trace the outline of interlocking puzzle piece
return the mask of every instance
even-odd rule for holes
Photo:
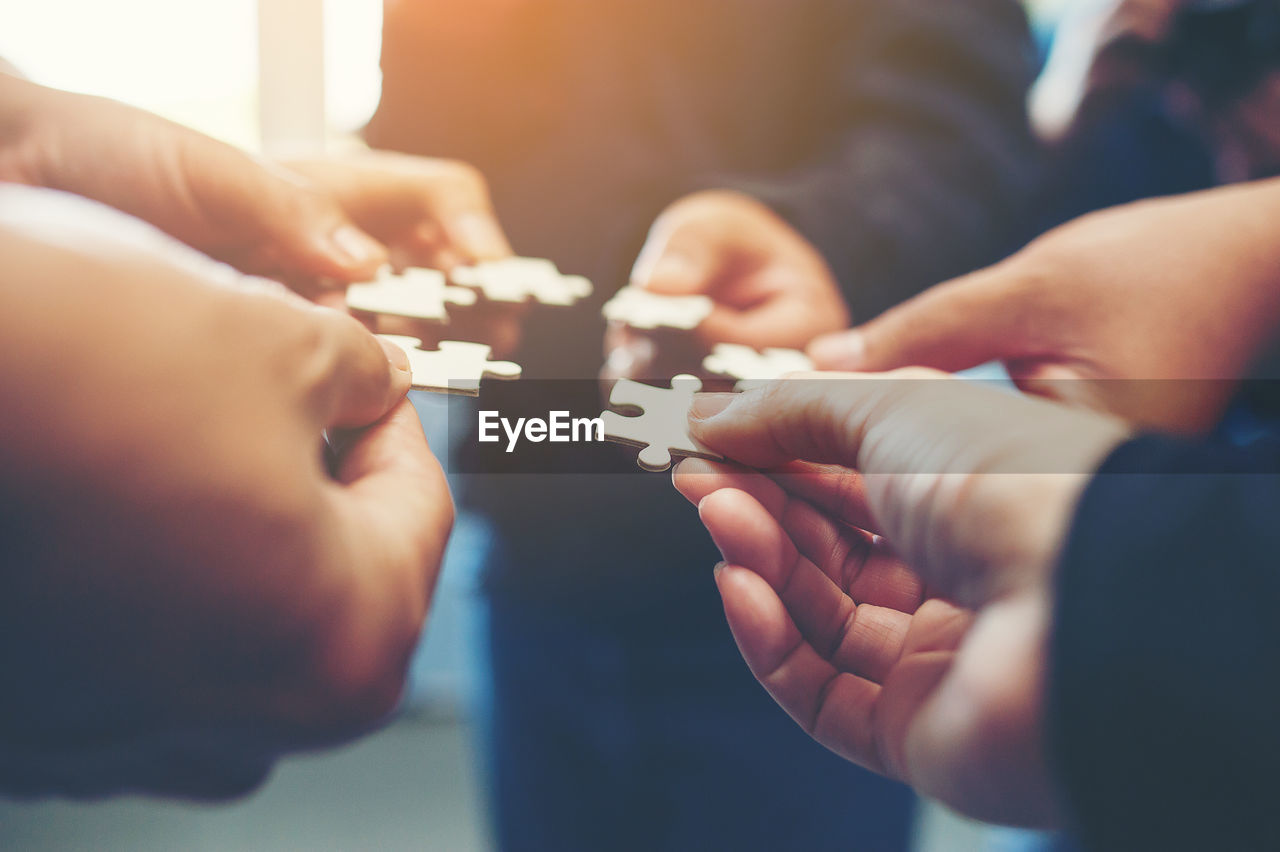
[[[507,258],[454,269],[450,275],[455,283],[482,291],[488,301],[520,304],[532,300],[545,305],[558,306],[570,306],[591,295],[593,288],[591,282],[583,276],[562,274],[552,261],[534,258]]]
[[[693,397],[701,388],[701,381],[691,375],[679,375],[672,379],[671,388],[662,388],[624,379],[617,381],[610,396],[610,405],[614,407],[635,407],[641,410],[640,416],[627,416],[615,411],[606,411],[601,415],[604,422],[604,436],[608,440],[641,448],[638,458],[639,467],[649,471],[658,472],[669,469],[675,456],[723,460],[720,456],[694,440],[688,433],[688,414]]]
[[[714,305],[710,298],[702,295],[676,296],[656,294],[635,286],[625,286],[604,306],[603,313],[606,320],[620,322],[637,329],[648,330],[667,328],[689,331],[695,328],[712,313]]]
[[[351,285],[347,292],[347,306],[353,310],[376,314],[439,322],[446,322],[448,318],[448,305],[466,306],[476,304],[476,293],[465,288],[448,286],[444,274],[435,270],[416,268],[408,269],[397,275],[388,268],[383,268],[373,282]]]
[[[520,378],[523,369],[512,361],[490,361],[491,347],[479,343],[448,341],[440,342],[437,350],[421,350],[422,341],[412,337],[389,335],[379,336],[401,348],[409,355],[413,388],[432,392],[478,396],[481,379],[486,378],[512,380]]]
[[[746,390],[773,381],[793,372],[807,372],[815,369],[812,360],[800,350],[769,348],[759,351],[747,346],[732,344],[717,344],[703,362],[704,369],[713,374],[726,376],[738,380],[735,389]]]

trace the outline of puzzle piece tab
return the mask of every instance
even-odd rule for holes
[[[635,286],[625,286],[604,306],[603,315],[609,321],[620,322],[637,329],[650,330],[669,328],[688,331],[694,329],[711,314],[714,304],[710,298],[702,295],[674,296],[656,294]]]
[[[672,380],[670,388],[662,388],[624,379],[616,382],[610,397],[610,406],[640,408],[640,416],[627,416],[615,411],[606,411],[601,415],[604,422],[604,436],[608,440],[641,448],[638,458],[639,467],[649,471],[659,472],[670,468],[674,456],[724,460],[720,456],[694,440],[688,433],[688,413],[693,397],[701,388],[701,383],[695,376],[679,375]]]
[[[520,378],[523,369],[512,361],[490,361],[491,347],[479,343],[448,341],[440,342],[438,350],[421,350],[422,341],[412,337],[380,334],[381,338],[402,348],[409,355],[413,388],[432,392],[478,396],[481,379],[486,378],[512,380]]]
[[[465,288],[448,286],[444,274],[435,270],[411,268],[397,275],[388,268],[383,268],[373,282],[351,285],[347,292],[347,306],[353,310],[362,312],[438,322],[448,322],[448,305],[467,306],[475,304],[477,294]]]
[[[750,389],[778,379],[790,373],[812,371],[814,367],[812,360],[800,350],[769,348],[759,351],[747,346],[732,344],[717,344],[710,355],[703,360],[703,367],[707,372],[738,380],[735,389],[740,391]]]
[[[513,257],[499,260],[483,262],[474,266],[456,268],[451,273],[452,280],[457,284],[480,290],[488,301],[521,304],[532,300],[544,305],[559,306],[570,306],[591,295],[593,288],[589,280],[581,276],[562,274],[551,260]]]

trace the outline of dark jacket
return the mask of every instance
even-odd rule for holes
[[[746,190],[768,202],[819,247],[840,279],[855,316],[864,320],[927,286],[995,258],[1032,179],[1034,150],[1023,108],[1035,61],[1024,14],[1016,0],[794,0],[623,0],[549,0],[463,4],[439,1],[387,3],[383,54],[384,98],[366,133],[373,146],[470,161],[487,174],[499,215],[518,253],[555,258],[562,268],[594,279],[598,296],[577,310],[532,315],[520,360],[530,381],[484,390],[484,406],[519,415],[547,412],[550,403],[594,416],[602,409],[593,381],[602,360],[601,302],[624,282],[651,222],[666,205],[697,188],[726,187]],[[463,485],[464,498],[495,520],[511,565],[536,572],[521,594],[670,599],[674,577],[710,584],[691,568],[715,558],[705,534],[664,478],[608,475],[634,469],[633,451],[573,445],[539,457],[532,475],[484,476]],[[507,460],[491,457],[454,466],[487,472]],[[577,379],[576,389],[538,384],[546,378]],[[548,475],[555,471],[579,471],[573,479]]]
[[[1255,381],[1224,432],[1203,443],[1150,436],[1131,441],[1114,452],[1083,496],[1060,568],[1050,676],[1051,749],[1076,832],[1087,850],[1280,850],[1280,824],[1275,817],[1280,791],[1280,495],[1280,381]]]

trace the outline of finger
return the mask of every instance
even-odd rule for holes
[[[845,523],[874,534],[884,534],[873,515],[868,499],[865,480],[858,472],[839,465],[793,462],[767,472],[771,479],[785,491],[805,500]]]
[[[728,489],[711,494],[700,503],[699,514],[728,563],[748,567],[764,579],[776,591],[805,640],[822,656],[830,660],[839,670],[877,681],[883,678],[896,660],[910,623],[909,614],[868,604],[857,605],[820,569],[797,552],[779,523],[767,513],[761,505],[744,492]]]
[[[687,216],[678,210],[662,215],[654,224],[633,268],[631,284],[665,295],[689,295],[706,293],[711,290],[725,262],[726,248],[716,228],[711,225],[702,217]]]
[[[511,246],[494,212],[488,205],[486,200],[484,205],[461,211],[450,211],[443,215],[444,226],[452,245],[464,260],[472,262],[501,259],[513,255]]]
[[[249,198],[243,206],[244,226],[258,248],[249,263],[263,267],[265,271],[290,277],[331,278],[344,282],[369,281],[388,260],[387,249],[350,220],[336,201],[327,194],[314,190],[282,172],[270,171],[268,179],[244,191]]]
[[[1012,264],[1002,264],[932,288],[851,331],[820,337],[807,348],[818,369],[869,372],[880,372],[907,366],[925,366],[953,372],[991,361],[1023,356],[1027,353],[1029,322],[1034,307],[1014,294],[1015,274]]]
[[[357,514],[362,537],[374,551],[405,556],[408,570],[420,570],[425,566],[437,569],[453,520],[453,503],[442,469],[429,447],[416,411],[408,401],[403,401],[346,448],[339,459],[336,474],[342,500],[348,510]],[[428,594],[435,578],[433,572],[424,588]]]
[[[925,599],[925,586],[919,576],[891,550],[885,541],[866,532],[837,523],[832,517],[803,500],[790,499],[781,522],[799,553],[819,568],[856,603],[867,603],[906,613],[914,613]]]
[[[399,218],[394,227],[388,226],[372,231],[386,241],[389,248],[389,261],[394,270],[402,270],[411,267],[422,267],[447,270],[462,262],[457,252],[452,248],[448,237],[439,223],[433,220],[418,223],[406,231],[400,226],[404,220],[415,221],[420,217],[420,212],[415,210]]]
[[[443,182],[432,194],[432,212],[448,239],[449,244],[465,262],[475,262],[512,256],[512,249],[495,213],[484,176],[471,166],[459,163],[454,165],[452,179]]]
[[[924,583],[886,544],[863,530],[847,526],[845,517],[822,510],[788,493],[771,477],[732,466],[699,459],[685,459],[676,468],[672,478],[678,491],[696,505],[717,492],[728,489],[743,492],[759,503],[782,528],[796,552],[817,567],[856,604],[864,603],[910,613],[917,609],[924,597]]]
[[[911,463],[919,461],[909,440],[877,441],[884,434],[904,429],[919,430],[924,423],[936,431],[936,410],[930,393],[951,380],[944,374],[925,370],[905,370],[874,376],[849,373],[801,374],[739,394],[698,394],[690,408],[690,436],[726,457],[755,468],[769,469],[797,460],[839,465],[869,473],[909,472]],[[878,451],[859,458],[865,445]],[[970,398],[982,389],[970,388]]]
[[[793,348],[803,346],[811,334],[800,333],[797,337],[797,330],[813,329],[815,312],[805,300],[789,297],[784,293],[773,295],[759,304],[744,310],[718,302],[709,316],[696,328],[695,333],[705,344],[728,343],[750,346],[754,348],[771,347]]]
[[[329,309],[315,308],[319,321],[324,357],[317,369],[321,370],[325,404],[321,410],[323,425],[331,428],[361,427],[378,420],[403,398],[409,389],[412,379],[408,356],[402,349],[373,335],[351,316]]]
[[[697,507],[705,497],[724,489],[736,489],[749,495],[764,507],[774,518],[781,517],[788,497],[779,486],[768,477],[755,471],[729,464],[694,458],[686,458],[673,468],[673,484],[684,497]]]
[[[838,670],[806,643],[776,592],[762,578],[745,568],[727,565],[718,570],[716,581],[724,604],[727,621],[748,667],[778,704],[814,738],[840,755],[875,771],[883,771],[872,723],[881,688],[868,680]]]
[[[400,536],[414,530],[418,538],[434,547],[448,531],[452,522],[452,500],[442,471],[426,440],[417,412],[408,401],[401,401],[385,416],[344,449],[336,470],[337,481],[348,498],[360,502],[377,516],[376,526],[390,530],[398,530]]]
[[[367,665],[371,659],[403,669],[413,648],[396,637],[416,636],[428,611],[454,517],[452,500],[443,473],[425,438],[415,409],[404,400],[345,449],[338,460],[335,483],[330,487],[341,538],[349,553],[349,561],[371,580],[357,585],[355,593],[370,597],[360,609],[382,613],[379,629],[362,635],[372,637],[369,644],[356,643],[342,649],[340,658],[355,666]]]

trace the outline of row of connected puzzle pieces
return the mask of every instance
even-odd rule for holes
[[[398,273],[386,266],[373,281],[350,286],[346,304],[355,311],[447,323],[449,308],[475,305],[479,293],[489,302],[512,304],[536,303],[551,306],[571,306],[591,295],[594,287],[586,277],[562,274],[553,262],[545,259],[512,257],[456,268],[449,275],[433,269],[410,268]],[[635,286],[623,287],[603,308],[604,318],[644,330],[663,328],[691,331],[711,314],[714,302],[704,295],[674,296],[656,294]]]
[[[462,307],[475,305],[480,294],[489,302],[520,304],[531,302],[553,306],[569,306],[589,296],[593,289],[590,281],[581,276],[562,274],[552,261],[532,258],[507,258],[454,269],[448,276],[440,271],[421,268],[410,268],[398,273],[387,267],[381,270],[373,281],[348,287],[347,304],[354,311],[434,322],[448,322],[449,306]]]
[[[488,302],[519,304],[530,302],[567,307],[590,295],[593,286],[584,277],[563,275],[551,260],[511,258],[453,270],[451,276],[429,269],[410,269],[398,274],[385,268],[374,281],[348,288],[348,305],[355,311],[447,323],[449,307],[475,305],[481,293]],[[624,379],[614,384],[609,406],[625,411],[607,410],[602,415],[606,439],[640,448],[638,463],[644,470],[667,470],[675,456],[720,459],[688,435],[687,414],[694,395],[703,385],[695,376],[680,375],[664,388]],[[509,361],[491,360],[492,348],[478,343],[443,341],[433,350],[424,350],[419,338],[383,334],[383,338],[401,347],[409,357],[414,389],[477,396],[484,378],[511,380],[521,377],[521,366]],[[706,296],[666,296],[630,286],[622,288],[603,308],[605,318],[645,330],[665,328],[689,331],[701,324],[713,311],[713,302]],[[737,390],[744,390],[793,372],[810,370],[813,365],[801,351],[769,348],[761,352],[745,346],[720,343],[702,363],[706,372],[735,379]]]

